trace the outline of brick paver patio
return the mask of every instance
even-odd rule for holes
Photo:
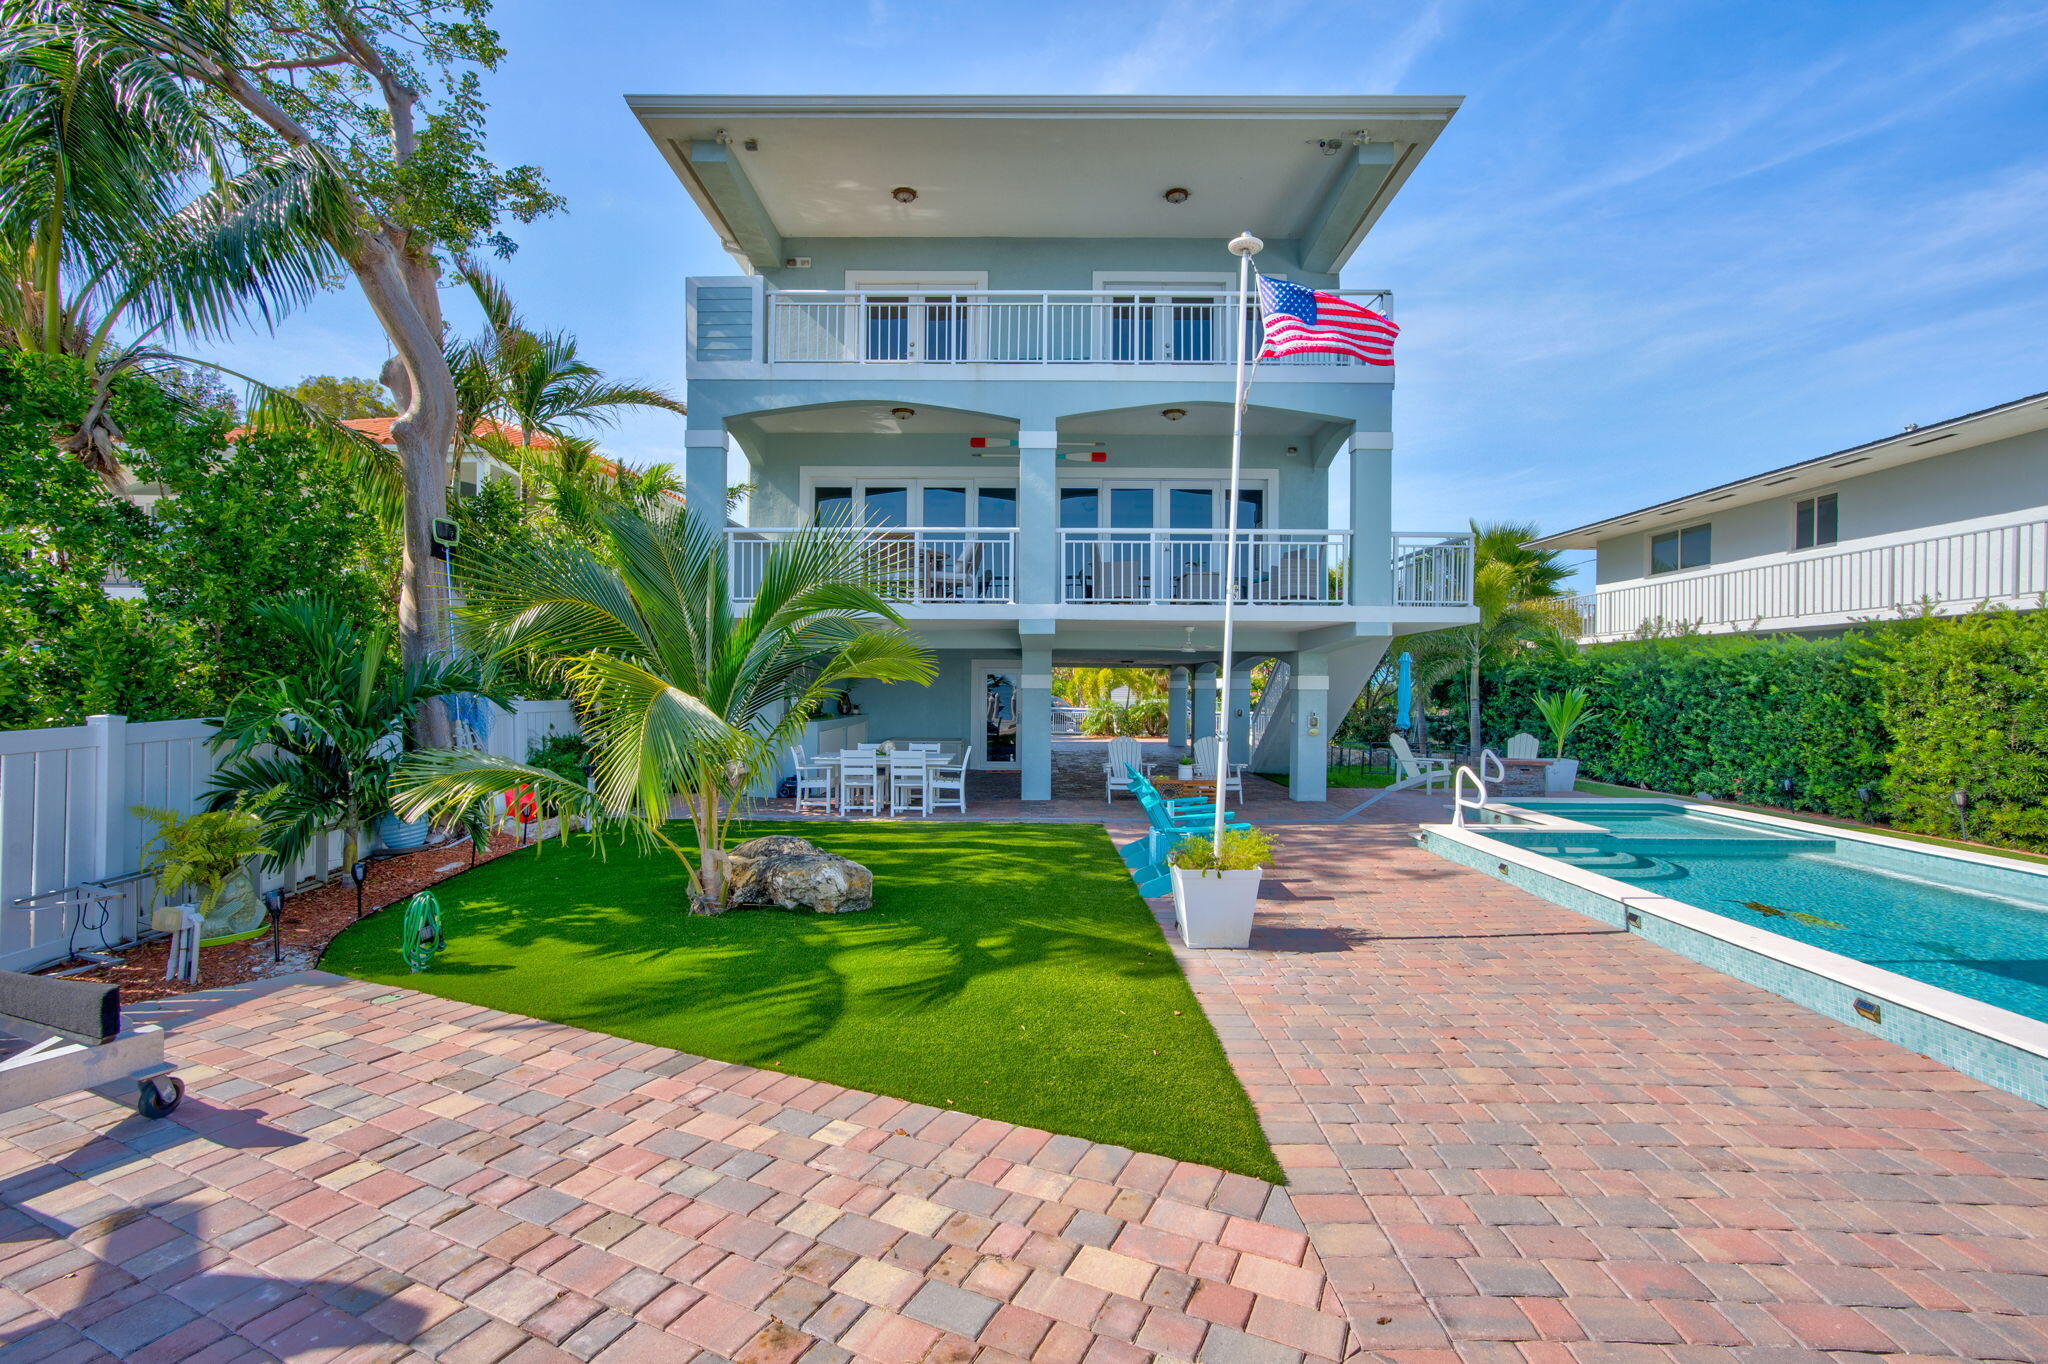
[[[2048,1111],[1414,848],[1409,833],[1442,803],[1403,793],[1375,808],[1381,822],[1276,826],[1282,849],[1251,952],[1181,953],[1293,1180],[1286,1192],[1213,1171],[377,986],[306,975],[224,1003],[173,1033],[194,1096],[171,1120],[147,1124],[92,1096],[0,1118],[0,1356],[14,1360],[329,1360],[817,1362],[1126,1361],[1792,1364],[1876,1359],[2048,1360]]]
[[[178,1028],[172,1046],[192,1094],[172,1118],[150,1124],[92,1095],[0,1118],[0,1357],[16,1362],[436,1359],[524,1364],[576,1359],[625,1364],[1059,1360],[1109,1364],[1168,1357],[1244,1363],[1337,1359],[1344,1321],[1284,1192],[1248,1178],[400,991],[310,974]]]
[[[1882,1357],[2045,1361],[2048,1347],[2048,1110],[1415,848],[1408,822],[1279,828],[1283,882],[1263,902],[1253,952],[1182,953],[1184,964],[1260,1110],[1300,1211],[1365,1348],[1395,1361],[1845,1361]],[[1421,797],[1399,794],[1385,804],[1425,818]]]

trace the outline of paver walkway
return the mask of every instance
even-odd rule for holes
[[[631,1364],[1060,1361],[1117,1364],[1160,1358],[1255,1364],[1338,1358],[1344,1318],[1283,1191],[1239,1176],[387,988],[310,974],[179,1026],[171,1046],[192,1094],[173,1117],[150,1124],[92,1095],[0,1118],[0,1359],[29,1361],[446,1360]]]
[[[1893,1357],[2045,1361],[2048,1346],[2048,1110],[1415,848],[1411,823],[1278,828],[1281,870],[1249,952],[1182,953],[1184,964],[1257,1104],[1313,1239],[1366,1347],[1391,1360],[1775,1362]]]

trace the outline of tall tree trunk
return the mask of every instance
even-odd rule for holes
[[[390,431],[401,464],[404,498],[400,580],[397,611],[401,657],[409,667],[450,648],[445,563],[433,556],[432,523],[447,514],[445,471],[454,440],[458,403],[453,377],[445,361],[433,262],[409,259],[403,245],[383,234],[366,242],[365,249],[351,264],[363,291],[392,342],[395,351],[382,376],[401,410]],[[412,727],[416,741],[424,747],[451,747],[454,735],[445,705],[435,699],[420,706]]]
[[[1476,759],[1481,747],[1481,672],[1479,660],[1475,657],[1470,664],[1468,686],[1468,724],[1469,730],[1468,757]]]

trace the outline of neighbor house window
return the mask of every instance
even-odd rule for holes
[[[1835,544],[1838,539],[1837,495],[1830,493],[1800,500],[1796,503],[1795,518],[1795,549],[1804,549]]]
[[[1704,566],[1711,561],[1711,528],[1707,523],[1651,536],[1650,545],[1650,572],[1654,574]]]

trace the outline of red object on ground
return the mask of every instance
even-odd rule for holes
[[[506,814],[524,824],[533,824],[538,818],[537,801],[531,786],[523,786],[505,792],[503,798]]]

